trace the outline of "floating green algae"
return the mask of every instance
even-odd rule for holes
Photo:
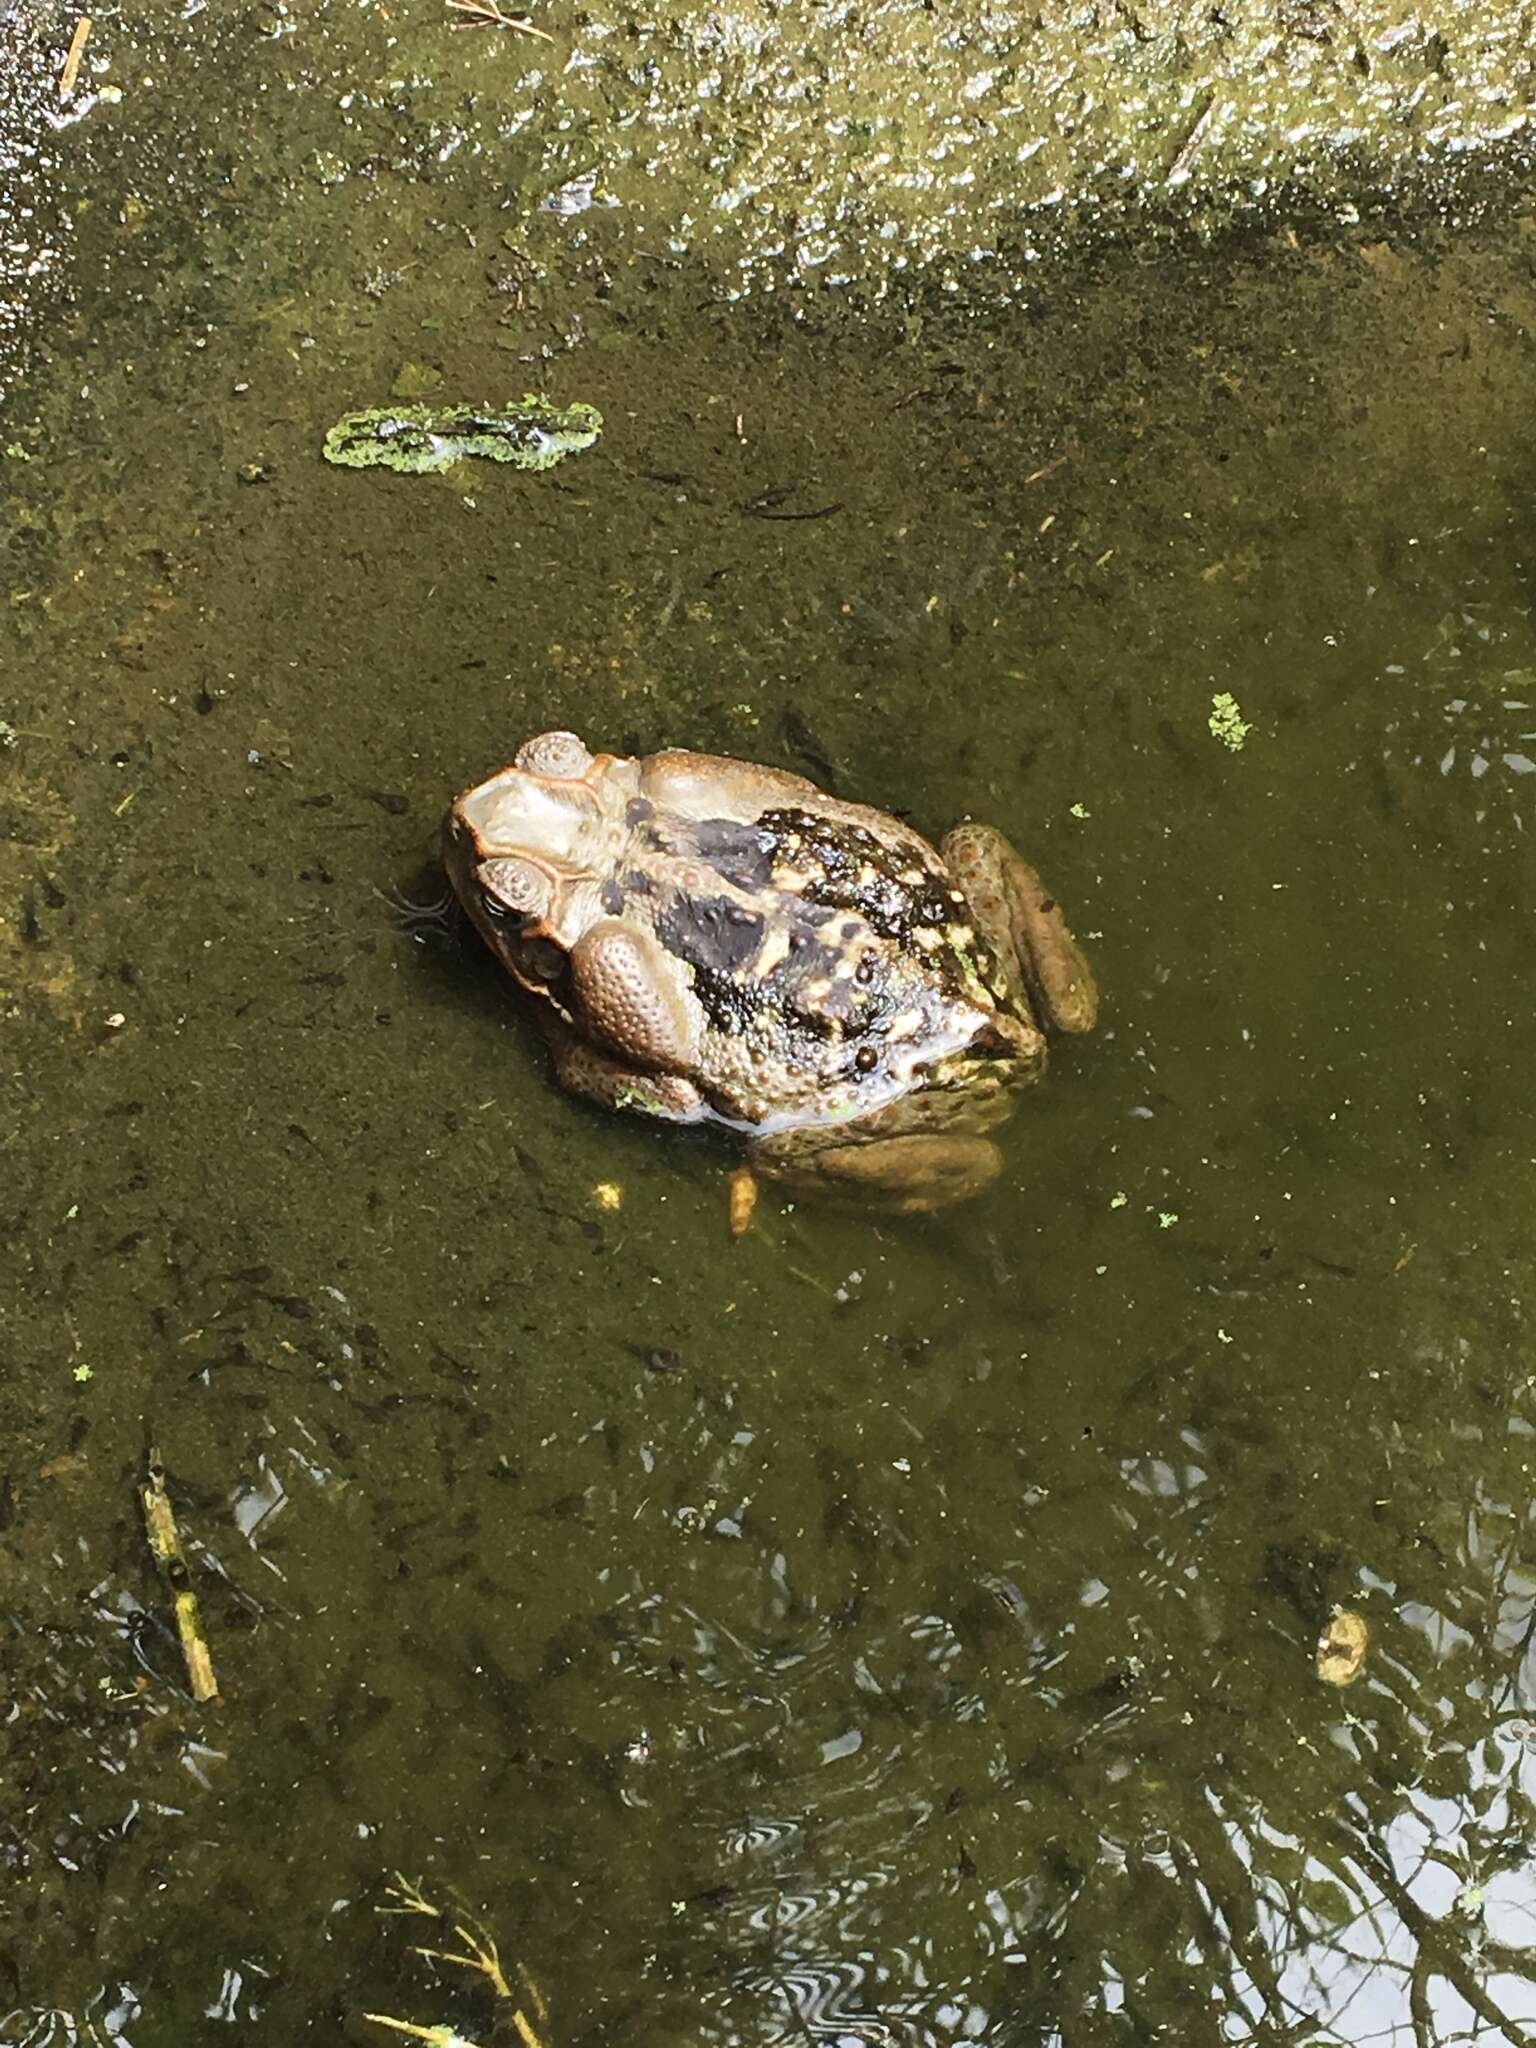
[[[1235,698],[1230,692],[1220,692],[1212,696],[1212,708],[1208,723],[1210,733],[1234,752],[1242,749],[1252,728],[1251,723],[1243,719]]]
[[[568,455],[590,447],[601,432],[602,418],[596,407],[579,402],[563,408],[530,393],[520,402],[500,408],[408,404],[347,414],[326,434],[322,452],[330,463],[357,468],[384,466],[403,473],[421,474],[444,470],[464,458],[477,456],[531,470],[547,470]]]

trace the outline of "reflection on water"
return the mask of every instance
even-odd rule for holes
[[[913,306],[900,332],[720,309],[693,276],[639,261],[615,220],[516,294],[484,246],[484,191],[457,166],[389,190],[388,235],[433,259],[375,297],[382,219],[365,195],[272,212],[257,183],[165,222],[82,215],[102,269],[54,369],[69,428],[20,465],[0,731],[0,891],[6,971],[0,1522],[7,1680],[0,1712],[0,1854],[16,1903],[0,1939],[0,2039],[31,2044],[384,2038],[366,2011],[492,2038],[492,1991],[381,1909],[395,1870],[466,1906],[547,1994],[555,2043],[1087,2044],[1110,2040],[1452,2045],[1535,2033],[1533,1389],[1525,1316],[1536,1145],[1527,1068],[1533,733],[1527,346],[1523,238],[1421,252],[1347,239],[1063,270],[1028,309]],[[552,1092],[540,1048],[423,866],[444,796],[550,725],[623,749],[679,742],[773,759],[941,829],[972,810],[1007,829],[1069,901],[1107,990],[1102,1031],[1065,1052],[1007,1132],[1008,1178],[972,1209],[895,1224],[766,1201],[750,1238],[728,1244],[720,1144],[595,1113]],[[429,353],[449,390],[479,391],[497,354],[602,407],[610,428],[580,476],[387,479],[328,472],[315,453],[323,425]],[[133,1496],[149,1441],[163,1446],[224,1701],[194,1709]],[[1316,1639],[1337,1606],[1365,1619],[1370,1650],[1354,1685],[1319,1680]],[[836,516],[774,525],[742,510],[790,485]],[[1209,729],[1221,691],[1253,729],[1234,754]],[[231,263],[234,218],[261,279]]]
[[[1210,2012],[1212,2038],[1377,2040],[1478,2040],[1489,2027],[1517,2041],[1531,2019],[1530,1730],[1516,1709],[1536,1620],[1531,1574],[1516,1566],[1525,1507],[1443,1504],[1470,1537],[1419,1559],[1404,1584],[1314,1547],[1252,1541],[1253,1576],[1214,1586],[1208,1560],[1230,1554],[1245,1500],[1218,1472],[1223,1447],[1185,1428],[1157,1455],[1108,1458],[1073,1506],[1080,1534],[1067,1550],[1048,1501],[1020,1502],[1030,1542],[996,1572],[977,1569],[983,1511],[957,1517],[958,1556],[939,1570],[936,1609],[903,1605],[911,1580],[934,1590],[935,1551],[890,1543],[872,1603],[794,1622],[783,1555],[754,1632],[703,1624],[694,1610],[652,1595],[620,1630],[634,1670],[674,1670],[704,1701],[674,1718],[670,1756],[652,1754],[646,1804],[686,1818],[699,1866],[684,1906],[691,1954],[706,1923],[714,1965],[698,2039],[778,2039],[775,2028],[855,2041],[1083,2038],[1108,2018]],[[1329,1581],[1377,1618],[1374,1651],[1359,1687],[1337,1697],[1305,1683],[1308,1629]],[[1517,1487],[1526,1425],[1483,1447]]]

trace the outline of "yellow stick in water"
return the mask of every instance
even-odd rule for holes
[[[60,101],[67,101],[73,93],[85,47],[93,26],[91,16],[83,15],[77,20],[72,38],[60,76],[58,89]]]
[[[207,1644],[201,1628],[198,1606],[166,1488],[164,1470],[157,1447],[149,1449],[148,1482],[140,1490],[149,1546],[172,1593],[176,1620],[193,1698],[201,1703],[220,1697]]]

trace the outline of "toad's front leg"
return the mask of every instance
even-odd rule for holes
[[[541,1008],[540,1022],[551,1051],[557,1082],[571,1093],[605,1107],[629,1110],[675,1122],[697,1122],[707,1113],[702,1097],[693,1083],[680,1075],[643,1069],[593,1045],[546,1005]]]

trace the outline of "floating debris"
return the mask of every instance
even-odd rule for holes
[[[580,402],[561,409],[542,397],[528,393],[521,403],[495,408],[464,405],[439,407],[411,404],[346,414],[326,435],[322,451],[329,463],[356,468],[382,466],[413,475],[445,470],[465,457],[477,456],[531,470],[546,470],[571,454],[593,446],[602,428],[602,416],[595,407]]]
[[[1208,723],[1211,734],[1234,752],[1241,750],[1252,728],[1251,724],[1243,719],[1235,699],[1229,692],[1220,692],[1212,696],[1212,708]]]
[[[1336,1609],[1318,1640],[1316,1658],[1317,1675],[1325,1682],[1338,1687],[1348,1686],[1357,1679],[1364,1665],[1369,1642],[1369,1631],[1365,1621],[1356,1611]]]
[[[1206,139],[1218,109],[1218,100],[1213,92],[1194,122],[1169,171],[1167,182],[1170,187],[1176,188],[1188,182],[1195,161]]]
[[[555,39],[549,32],[535,25],[529,17],[509,15],[493,0],[446,0],[450,11],[460,17],[452,24],[456,29],[490,27],[497,27],[553,43]]]
[[[748,1167],[738,1167],[729,1177],[728,1213],[729,1234],[733,1239],[742,1237],[750,1227],[759,1195],[758,1180]]]
[[[443,384],[443,372],[433,365],[407,361],[401,365],[392,384],[390,395],[395,400],[415,401],[428,397]]]
[[[570,180],[555,190],[545,195],[539,202],[539,211],[560,216],[571,216],[588,210],[594,202],[597,180],[596,171],[583,174]]]
[[[91,16],[83,15],[78,18],[59,79],[58,94],[61,102],[68,101],[74,92],[84,52],[93,25]]]

